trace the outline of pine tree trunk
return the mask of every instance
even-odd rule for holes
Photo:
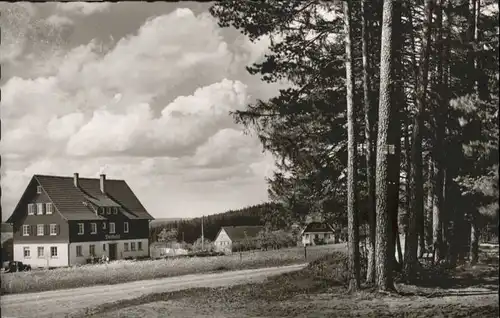
[[[389,138],[390,145],[394,147],[394,151],[389,158],[389,167],[390,175],[389,188],[391,200],[389,204],[392,228],[391,235],[392,233],[391,253],[395,267],[400,265],[396,259],[396,250],[399,233],[398,223],[400,178],[401,160],[401,124],[402,110],[406,108],[406,103],[403,84],[403,70],[401,48],[402,50],[402,36],[401,32],[395,32],[393,36],[393,56],[394,60],[393,91],[393,103],[389,134]],[[394,2],[394,9],[393,29],[398,30],[401,28],[400,22],[402,3],[398,1]]]
[[[357,180],[357,154],[355,125],[354,94],[354,77],[352,63],[353,58],[352,53],[351,1],[344,1],[343,5],[344,9],[345,42],[346,58],[345,66],[346,70],[347,111],[348,147],[348,164],[347,168],[348,182],[347,188],[348,194],[347,203],[348,207],[348,223],[349,277],[349,290],[354,291],[360,288],[360,270],[359,247],[359,236],[356,186]]]
[[[480,232],[478,224],[478,220],[477,215],[472,218],[471,224],[470,241],[470,264],[473,265],[477,264],[479,256],[479,244]]]
[[[394,0],[384,0],[383,5],[383,13],[381,49],[380,76],[378,130],[376,162],[376,226],[377,230],[376,237],[376,279],[378,290],[394,290],[394,286],[392,274],[392,262],[394,254],[391,255],[391,219],[389,203],[389,181],[388,152],[389,131],[391,116],[393,113],[393,90],[392,86],[393,82],[393,72],[394,65],[393,52],[393,36]]]
[[[369,230],[368,241],[368,258],[366,282],[370,284],[375,282],[375,234],[376,230],[375,225],[375,188],[374,159],[373,134],[372,135],[374,122],[373,118],[372,95],[371,83],[370,80],[372,72],[370,61],[369,51],[368,53],[369,41],[368,30],[370,26],[368,20],[370,16],[369,5],[369,0],[362,0],[362,44],[363,66],[364,116],[365,114],[365,150],[366,166],[367,188],[367,205]]]
[[[437,65],[437,104],[434,113],[435,128],[434,145],[432,153],[435,161],[434,168],[434,174],[435,180],[433,190],[434,205],[433,208],[433,235],[434,263],[440,263],[444,257],[443,244],[443,202],[444,182],[442,144],[444,137],[444,125],[443,118],[446,111],[443,95],[445,93],[443,83],[443,63],[442,56],[438,56]],[[436,22],[437,36],[436,40],[437,44],[437,51],[442,55],[443,49],[443,27],[442,0],[437,0],[436,5],[436,10],[437,20]]]
[[[413,279],[418,262],[417,257],[417,232],[418,228],[417,224],[419,215],[423,215],[423,188],[422,165],[422,138],[423,114],[428,81],[429,57],[432,16],[433,4],[433,0],[426,0],[426,21],[424,21],[424,39],[423,37],[420,71],[417,89],[417,113],[414,120],[411,156],[412,160],[411,176],[411,206],[409,218],[409,228],[407,240],[407,250],[405,250],[405,271],[406,275],[409,279]]]
[[[433,161],[431,156],[429,156],[428,173],[428,181],[427,206],[425,216],[425,240],[426,238],[425,247],[427,251],[432,251],[433,226],[433,217],[434,195],[433,197],[434,170]]]

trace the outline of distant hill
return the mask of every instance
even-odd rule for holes
[[[234,210],[229,211],[204,217],[204,237],[213,240],[222,226],[258,225],[264,225],[267,217],[280,207],[274,203],[265,203]],[[175,220],[170,220],[166,222],[156,222],[151,224],[150,238],[153,242],[157,240],[157,235],[165,228],[170,229],[175,227],[178,231],[178,241],[184,241],[188,243],[192,243],[201,236],[201,217],[196,218]]]
[[[170,224],[183,220],[190,220],[187,218],[156,218],[150,222],[150,227],[155,227],[161,225],[166,225]]]

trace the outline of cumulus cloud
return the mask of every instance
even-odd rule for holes
[[[172,203],[172,214],[187,209],[194,213],[196,204],[212,208],[211,213],[263,200],[267,197],[264,177],[272,169],[273,161],[262,153],[258,139],[242,134],[242,128],[235,124],[228,112],[241,109],[257,98],[269,98],[283,86],[265,84],[245,73],[244,66],[263,56],[267,47],[267,39],[252,45],[242,36],[234,43],[227,43],[222,36],[215,20],[207,14],[195,15],[188,9],[179,9],[170,14],[150,19],[135,33],[121,39],[111,48],[102,49],[95,40],[56,54],[48,62],[48,75],[29,78],[11,77],[2,88],[2,140],[0,150],[8,155],[2,173],[2,186],[7,183],[1,203],[12,206],[19,197],[30,177],[36,173],[71,175],[76,170],[83,176],[97,176],[100,169],[107,164],[106,172],[110,178],[124,178],[128,181],[154,215],[161,215],[166,198]],[[91,10],[76,6],[81,15]],[[231,187],[236,187],[247,194],[234,193]],[[210,190],[206,190],[206,183],[210,181]],[[196,197],[197,190],[204,194]],[[193,202],[189,208],[186,202]]]
[[[57,3],[57,9],[64,12],[71,14],[80,15],[90,15],[99,12],[107,11],[110,7],[111,3],[105,2],[100,3],[98,2],[72,2],[68,3]]]
[[[51,15],[51,16],[47,18],[47,22],[55,26],[56,27],[61,27],[74,24],[74,22],[69,18],[68,17],[55,14],[56,15]]]

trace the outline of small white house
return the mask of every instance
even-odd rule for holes
[[[325,222],[310,222],[301,233],[302,241],[303,246],[312,245],[316,245],[316,241],[321,240],[328,244],[335,243],[336,239],[335,231],[332,226]]]
[[[264,226],[225,226],[220,229],[214,241],[215,249],[218,252],[222,252],[228,254],[232,253],[233,244],[243,242],[247,239],[252,239],[258,236],[259,233],[264,230]]]

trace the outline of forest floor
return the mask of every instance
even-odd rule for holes
[[[346,260],[344,253],[336,252],[320,260],[314,261],[302,270],[269,278],[264,283],[250,284],[219,288],[200,288],[168,293],[152,294],[131,300],[126,300],[101,306],[90,311],[94,313],[93,317],[290,317],[499,317],[498,285],[499,271],[498,246],[491,248],[483,247],[479,264],[474,266],[462,265],[453,270],[424,264],[417,283],[410,285],[404,283],[397,275],[396,280],[397,293],[382,294],[367,288],[353,294],[349,294],[345,285],[346,279]]]

